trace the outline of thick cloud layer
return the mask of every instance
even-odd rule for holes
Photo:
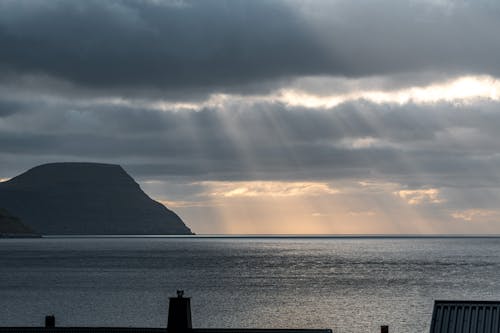
[[[54,154],[58,159],[117,160],[142,177],[182,176],[197,180],[224,179],[242,180],[255,179],[288,179],[375,178],[390,179],[416,186],[430,184],[445,186],[496,185],[500,160],[497,156],[498,151],[500,115],[497,111],[498,103],[485,101],[471,105],[446,103],[423,105],[409,104],[403,105],[377,104],[364,101],[351,102],[326,110],[319,110],[288,107],[284,104],[264,102],[236,107],[229,105],[196,111],[161,111],[146,107],[116,106],[105,104],[90,106],[75,106],[70,100],[53,103],[25,103],[23,107],[37,111],[14,112],[21,107],[12,101],[13,109],[7,108],[0,126],[0,150],[3,156],[14,154],[37,156],[40,161]]]
[[[6,73],[42,73],[92,87],[140,86],[175,89],[182,87],[225,86],[308,72],[318,73],[328,58],[326,54],[320,56],[321,47],[300,17],[289,8],[280,3],[255,1],[228,1],[181,3],[172,3],[168,1],[96,1],[74,2],[62,1],[12,2],[2,2],[0,12],[0,46],[3,51],[0,57],[0,63]],[[315,62],[311,65],[308,56],[311,51],[316,54]]]
[[[498,55],[500,51],[500,8],[491,2],[411,1],[325,1],[321,2],[271,1],[142,1],[122,0],[100,1],[3,1],[0,5],[0,66],[3,78],[20,74],[45,75],[95,89],[119,89],[134,88],[184,91],[188,88],[203,91],[256,89],[264,82],[276,82],[303,75],[339,75],[356,77],[427,71],[448,75],[460,73],[480,73],[499,74]]]

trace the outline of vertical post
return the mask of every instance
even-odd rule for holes
[[[49,315],[45,316],[45,327],[55,327],[55,316],[53,315]]]
[[[177,297],[171,297],[169,302],[168,323],[167,325],[168,333],[184,333],[191,329],[192,327],[191,315],[190,298],[183,297],[183,290],[177,290]]]
[[[381,333],[389,333],[389,326],[385,325],[382,325],[381,328]]]

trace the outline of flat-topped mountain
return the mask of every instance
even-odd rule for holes
[[[14,216],[9,212],[6,209],[0,208],[0,237],[14,237],[18,236],[25,237],[30,236],[28,237],[33,237],[37,236],[34,230],[22,223],[20,219]]]
[[[0,184],[0,205],[19,218],[27,225],[42,234],[113,234],[120,235],[143,234],[193,234],[177,215],[163,205],[147,196],[133,179],[120,165],[89,163],[52,163],[35,167],[20,175]]]

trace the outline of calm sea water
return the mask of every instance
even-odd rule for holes
[[[0,325],[41,325],[46,314],[55,313],[58,325],[105,325],[166,327],[168,297],[175,294],[176,289],[184,289],[187,295],[192,297],[193,326],[200,327],[332,328],[338,332],[378,332],[380,324],[389,324],[392,332],[428,332],[434,299],[500,299],[500,239],[459,238],[455,239],[200,239],[141,238],[133,239],[76,239],[59,238],[55,239],[0,239]]]

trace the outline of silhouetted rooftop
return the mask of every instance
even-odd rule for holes
[[[451,332],[470,333],[496,333],[500,332],[500,301],[449,301],[437,300],[434,305],[430,333],[447,333]]]

